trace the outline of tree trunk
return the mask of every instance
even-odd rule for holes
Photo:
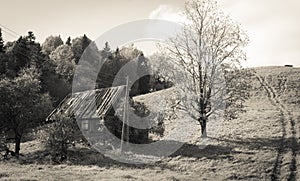
[[[202,119],[200,123],[201,127],[201,132],[202,136],[200,137],[206,138],[207,137],[206,126],[206,119]]]
[[[15,133],[15,156],[18,157],[19,155],[21,140],[21,135],[17,133]]]

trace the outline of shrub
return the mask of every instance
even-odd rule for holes
[[[61,162],[66,159],[67,159],[67,151],[69,147],[74,146],[75,146],[75,141],[80,139],[82,137],[78,126],[75,119],[72,117],[65,117],[61,115],[60,115],[55,118],[53,123],[48,124],[46,130],[45,134],[43,134],[43,142],[47,150],[50,151],[51,157],[53,161],[57,162]]]
[[[5,157],[6,155],[6,153],[3,153],[7,151],[7,145],[5,135],[0,135],[0,151],[1,155]]]

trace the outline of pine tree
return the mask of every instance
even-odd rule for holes
[[[71,40],[70,36],[69,36],[65,44],[69,46],[71,46]]]
[[[140,94],[144,94],[149,93],[149,89],[150,89],[149,85],[150,77],[149,75],[144,76],[140,76],[142,75],[146,72],[150,73],[149,72],[148,59],[145,58],[143,53],[142,51],[138,57],[138,66],[137,73],[140,78],[139,81],[139,87],[138,85],[139,92]]]
[[[29,31],[27,36],[26,37],[27,40],[30,45],[33,45],[35,41],[36,38],[32,31]]]
[[[84,33],[84,36],[80,37],[78,37],[72,40],[72,50],[74,54],[75,60],[76,65],[79,61],[84,51],[89,45],[91,42],[91,41]]]
[[[4,42],[2,36],[2,30],[0,27],[0,53],[4,53],[5,52],[4,47]]]
[[[83,38],[82,39],[82,47],[83,51],[88,47],[91,42],[91,40],[84,34]]]
[[[12,53],[14,61],[14,68],[13,68],[15,73],[16,73],[21,69],[28,65],[29,64],[31,59],[30,56],[30,49],[28,45],[27,37],[23,37],[21,36],[15,43],[14,47],[13,45]]]

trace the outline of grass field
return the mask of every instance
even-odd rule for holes
[[[0,180],[299,180],[300,176],[298,172],[300,165],[299,147],[300,119],[300,68],[270,67],[251,68],[253,74],[251,96],[245,104],[246,113],[241,113],[238,119],[223,122],[219,126],[218,134],[210,137],[209,145],[201,150],[197,145],[200,138],[200,130],[191,135],[191,140],[175,153],[155,163],[144,165],[131,165],[121,164],[104,157],[96,152],[83,147],[70,150],[71,160],[61,165],[56,165],[50,162],[49,155],[43,151],[38,139],[26,142],[21,145],[21,152],[24,156],[17,160],[13,158],[0,162]],[[151,108],[154,103],[150,102],[157,93],[166,96],[171,96],[171,90],[164,91],[142,96],[134,99],[143,102]],[[166,124],[166,131],[172,131],[174,120],[169,120]],[[199,126],[194,123],[187,123],[193,126]]]

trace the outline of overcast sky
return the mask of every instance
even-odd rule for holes
[[[7,41],[15,40],[17,35],[25,35],[29,30],[33,31],[39,42],[43,42],[48,35],[61,35],[64,41],[68,36],[75,37],[85,34],[93,40],[100,36],[103,33],[118,25],[131,21],[148,18],[159,18],[174,21],[183,20],[179,13],[183,10],[184,4],[184,0],[92,0],[86,1],[80,0],[28,0],[24,1],[10,0],[1,0],[0,22],[4,39]],[[246,49],[248,59],[244,66],[257,66],[276,65],[293,64],[300,67],[300,21],[297,19],[300,18],[300,1],[294,0],[219,0],[219,4],[220,8],[232,17],[235,21],[239,22],[249,35],[250,43]],[[15,32],[8,31],[8,28]]]

